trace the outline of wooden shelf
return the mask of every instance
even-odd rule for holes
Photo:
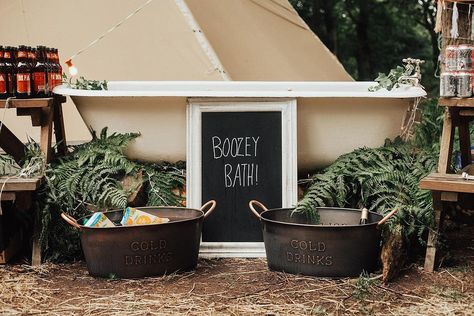
[[[34,191],[38,189],[43,179],[42,177],[23,178],[15,177],[7,177],[3,176],[5,177],[0,177],[0,187],[2,187],[4,192],[17,191]]]
[[[426,177],[421,180],[419,187],[422,189],[444,192],[474,193],[474,181],[470,180],[466,180],[461,177],[461,175],[455,174],[448,174],[432,173]]]
[[[7,108],[39,108],[48,107],[52,105],[54,101],[54,97],[51,97],[47,98],[42,98],[20,99],[11,99],[9,102],[9,107]],[[0,108],[5,108],[6,102],[6,100],[0,100]]]
[[[53,125],[59,152],[66,154],[67,150],[62,108],[62,103],[66,102],[66,97],[59,95],[54,95],[51,97],[45,98],[19,99],[13,98],[8,101],[8,108],[16,108],[17,116],[30,116],[33,126],[40,126],[40,138],[39,142],[40,148],[44,155],[45,161],[49,162],[52,153],[51,144]],[[0,177],[0,186],[2,190],[0,197],[0,201],[15,201],[15,208],[27,210],[32,210],[31,203],[35,198],[35,194],[44,179],[43,177],[26,178],[12,177]],[[4,125],[0,131],[0,147],[7,153],[14,157],[15,161],[19,162],[24,158],[25,152],[24,144]],[[41,250],[38,237],[41,229],[41,222],[36,219],[34,225],[32,248],[32,265],[39,265],[41,262]],[[0,100],[0,108],[6,108],[7,100]],[[5,259],[5,253],[0,253],[0,261]],[[3,213],[0,207],[0,215]]]
[[[461,107],[474,107],[474,98],[445,98],[441,97],[438,102],[438,105],[442,106]]]

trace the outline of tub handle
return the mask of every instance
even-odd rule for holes
[[[382,225],[389,219],[398,212],[399,209],[398,208],[393,210],[384,217],[378,222],[377,227],[381,227],[381,225]]]
[[[217,204],[215,200],[211,200],[201,206],[200,210],[204,212],[209,206],[211,206],[204,214],[204,219],[205,219],[212,213],[216,206],[216,204]]]
[[[261,219],[261,216],[259,212],[255,209],[254,204],[265,211],[268,211],[268,208],[262,203],[256,200],[251,200],[249,203],[249,207],[252,212],[257,218]]]
[[[67,223],[76,228],[81,229],[81,227],[77,222],[77,220],[73,218],[73,217],[69,215],[62,211],[61,216]]]

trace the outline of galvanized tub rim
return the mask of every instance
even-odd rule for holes
[[[62,212],[61,217],[70,225],[78,229],[81,239],[81,243],[89,274],[95,277],[108,277],[112,274],[122,278],[130,279],[163,275],[171,273],[189,271],[195,269],[197,265],[203,222],[212,212],[215,208],[216,204],[215,200],[211,200],[198,209],[182,207],[156,206],[140,207],[139,208],[152,214],[170,218],[173,222],[156,224],[108,227],[118,229],[98,229],[78,224],[90,216],[84,216],[78,220]],[[123,217],[123,209],[104,212],[115,224]]]
[[[269,219],[264,217],[265,215],[273,212],[277,212],[281,211],[281,212],[294,210],[296,208],[273,208],[275,209],[270,209],[263,211],[260,215],[260,222],[266,222],[280,225],[296,227],[315,228],[315,227],[325,229],[335,229],[333,228],[342,229],[347,229],[357,227],[366,227],[379,224],[379,221],[375,221],[367,224],[347,225],[333,225],[313,224],[291,223],[292,222],[280,221]],[[317,207],[316,210],[325,209],[331,210],[335,210],[347,212],[361,212],[360,209],[349,208],[329,207]],[[376,216],[381,218],[379,220],[383,218],[383,215],[369,210],[369,213]]]
[[[144,224],[129,226],[100,227],[88,227],[83,225],[79,223],[85,219],[90,217],[91,215],[86,216],[82,217],[77,220],[80,227],[83,229],[89,230],[116,229],[128,229],[137,227],[148,227],[158,225],[168,225],[181,223],[189,221],[198,220],[204,217],[205,213],[204,211],[197,209],[183,207],[169,206],[148,206],[146,207],[139,207],[138,210],[157,209],[165,210],[168,209],[182,211],[194,211],[200,213],[198,216],[175,220],[164,223],[148,224]],[[115,210],[110,210],[102,213],[104,214],[113,213],[120,211],[120,209]]]

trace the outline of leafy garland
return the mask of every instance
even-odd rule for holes
[[[374,92],[384,88],[389,91],[393,90],[392,89],[400,87],[401,84],[415,86],[419,86],[419,81],[421,78],[420,64],[424,63],[424,60],[415,59],[411,58],[404,58],[403,61],[404,65],[391,69],[388,74],[379,73],[377,78],[375,80],[377,84],[368,88],[369,91]]]
[[[73,89],[90,90],[108,90],[108,84],[107,80],[99,81],[101,80],[89,80],[84,78],[86,77],[81,76],[73,81],[72,76],[70,79],[64,72],[62,76],[63,80],[63,84],[64,83],[69,87]]]
[[[373,92],[381,89],[384,88],[390,91],[394,88],[398,88],[400,86],[399,81],[399,80],[404,74],[405,69],[401,66],[397,66],[396,68],[390,70],[389,74],[379,73],[377,78],[373,81],[377,81],[377,85],[376,85],[369,87],[369,91]]]
[[[128,159],[123,152],[127,145],[140,135],[133,133],[107,135],[107,129],[103,129],[98,137],[94,134],[91,142],[72,147],[72,153],[62,158],[48,169],[46,173],[46,184],[42,189],[40,196],[40,205],[43,227],[41,234],[41,238],[44,254],[47,259],[55,261],[62,261],[81,258],[82,254],[78,234],[76,230],[69,227],[60,217],[60,212],[65,212],[76,218],[80,218],[89,215],[94,211],[115,208],[120,209],[127,206],[129,197],[132,192],[123,187],[121,180],[126,176],[135,177],[143,175],[143,183],[146,187],[146,195],[147,205],[169,205],[178,206],[183,203],[183,198],[174,193],[173,189],[184,187],[185,175],[183,165],[159,164],[142,164]]]

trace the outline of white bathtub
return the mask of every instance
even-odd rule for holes
[[[141,136],[129,146],[127,154],[132,158],[149,161],[167,160],[171,161],[184,160],[186,155],[186,101],[194,97],[214,99],[250,98],[254,100],[265,100],[279,98],[297,98],[298,150],[298,169],[302,171],[309,170],[327,165],[341,155],[361,146],[373,147],[382,145],[386,138],[393,138],[399,134],[403,116],[414,99],[427,95],[422,88],[404,87],[390,91],[368,92],[367,88],[374,82],[269,82],[207,81],[110,81],[108,91],[93,91],[72,89],[62,86],[55,88],[55,93],[71,97],[87,126],[98,131],[104,127],[109,127],[110,132],[141,132]]]

